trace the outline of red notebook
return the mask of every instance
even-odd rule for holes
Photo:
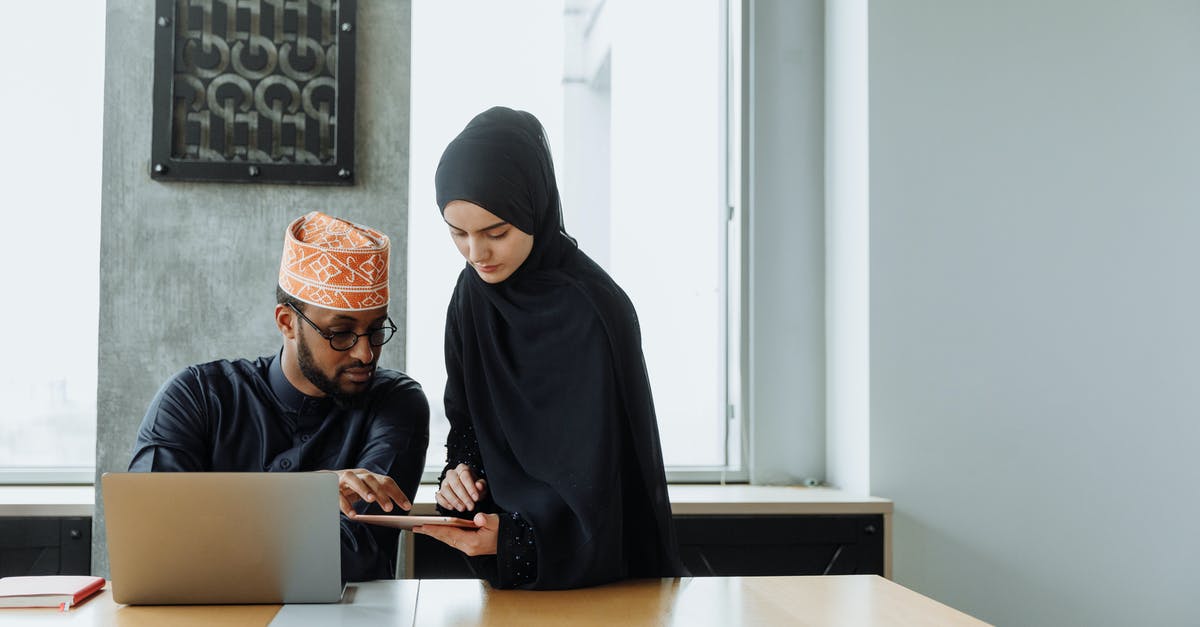
[[[0,578],[0,607],[57,607],[61,609],[68,609],[102,589],[105,583],[105,578],[92,576],[13,576]]]

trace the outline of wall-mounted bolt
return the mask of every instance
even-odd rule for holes
[[[260,172],[260,168],[255,165],[251,165],[248,169],[248,173],[250,177],[255,177],[259,176]]]
[[[166,174],[168,171],[168,167],[161,163],[156,163],[153,167],[153,172],[157,174]]]
[[[337,175],[341,178],[346,179],[350,178],[351,174],[351,170],[344,168],[338,170]]]
[[[161,27],[165,27],[171,24],[170,18],[163,16],[157,17],[157,24]]]
[[[341,25],[341,30],[344,32],[350,32],[353,30],[353,26],[351,23],[347,22],[343,22]]]

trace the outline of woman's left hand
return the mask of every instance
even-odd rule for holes
[[[499,523],[499,515],[493,514],[477,513],[473,520],[477,528],[474,530],[446,525],[423,525],[417,526],[412,529],[415,533],[425,534],[461,551],[467,556],[489,555],[496,554]]]

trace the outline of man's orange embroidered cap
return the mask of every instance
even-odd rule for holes
[[[390,244],[388,237],[379,231],[313,211],[292,222],[285,232],[284,247],[278,281],[282,290],[301,301],[329,309],[351,311],[374,309],[388,305],[388,267]]]

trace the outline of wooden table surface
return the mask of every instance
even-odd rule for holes
[[[232,626],[417,625],[421,626],[562,625],[808,625],[819,626],[984,625],[981,621],[883,578],[871,575],[786,577],[716,577],[626,581],[598,587],[563,591],[495,590],[478,580],[387,580],[350,584],[341,603],[304,605],[184,606],[123,606],[115,604],[106,590],[69,612],[46,609],[0,609],[0,625],[64,625],[97,627],[204,626]]]

